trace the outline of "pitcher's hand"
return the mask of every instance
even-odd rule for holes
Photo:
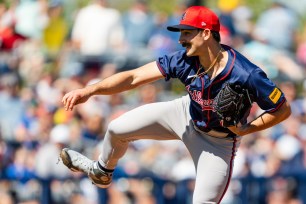
[[[249,125],[248,124],[242,125],[240,123],[236,126],[232,126],[228,127],[228,129],[237,135],[242,136],[246,135],[247,133],[248,135],[248,129]]]
[[[78,89],[71,91],[64,95],[63,99],[62,97],[62,102],[64,106],[66,111],[71,110],[69,111],[73,110],[74,106],[85,102],[88,100],[91,95],[89,94],[85,88],[81,89]]]

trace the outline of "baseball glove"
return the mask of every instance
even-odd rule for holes
[[[236,126],[237,126],[239,122],[244,123],[246,123],[246,119],[250,112],[251,106],[252,106],[252,102],[249,93],[247,89],[243,89],[240,85],[236,85],[228,83],[220,90],[220,91],[214,99],[214,109],[218,116],[220,121],[220,123],[223,127]]]

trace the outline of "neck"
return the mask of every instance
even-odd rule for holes
[[[217,45],[219,46],[208,47],[206,51],[207,52],[203,52],[203,55],[199,56],[199,59],[200,63],[205,70],[206,70],[212,67],[218,60],[217,58],[219,57],[221,53],[219,52],[222,52],[222,48],[220,44]]]
[[[219,63],[218,62],[220,59],[220,55],[222,55],[222,47],[218,44],[220,46],[215,46],[210,49],[207,49],[207,54],[204,54],[202,58],[200,57],[199,57],[201,65],[204,70],[205,73],[208,73],[214,70],[215,65]]]

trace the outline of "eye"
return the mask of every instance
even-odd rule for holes
[[[187,36],[191,35],[192,32],[187,30],[182,30],[181,33],[182,36]]]

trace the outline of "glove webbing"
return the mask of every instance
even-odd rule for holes
[[[238,85],[234,86],[235,90],[229,85],[231,84],[226,84],[221,90],[220,92],[215,99],[217,101],[214,101],[216,111],[220,118],[221,124],[222,122],[224,127],[225,126],[237,125],[242,117],[243,112],[245,112],[252,103],[249,93],[247,89],[243,89]],[[244,104],[248,99],[249,104]]]

